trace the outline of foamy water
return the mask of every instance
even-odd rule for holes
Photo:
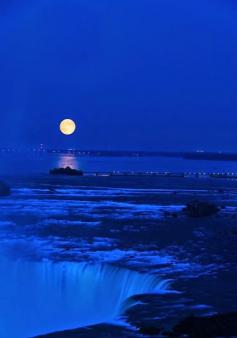
[[[0,199],[0,242],[1,246],[0,273],[0,338],[26,338],[57,331],[76,328],[86,325],[113,321],[119,318],[120,312],[129,297],[137,294],[170,292],[168,278],[195,278],[199,276],[215,273],[217,268],[216,264],[202,263],[198,260],[192,261],[192,256],[182,253],[183,248],[177,245],[161,248],[159,244],[159,238],[169,224],[169,216],[175,223],[176,219],[171,217],[172,213],[182,214],[182,197],[206,196],[210,193],[207,189],[198,190],[176,189],[175,194],[173,189],[140,189],[73,186],[60,184],[47,181],[36,184],[19,184],[13,187],[11,196]],[[234,213],[237,207],[227,207],[222,213]],[[212,191],[212,198],[223,198],[219,191]],[[234,191],[228,198],[236,198],[236,192]],[[177,195],[182,196],[175,205]],[[52,263],[53,259],[62,263]],[[6,259],[6,254],[13,259]]]

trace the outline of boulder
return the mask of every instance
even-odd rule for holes
[[[148,335],[151,336],[155,335],[157,338],[157,334],[158,335],[162,332],[162,328],[154,326],[145,326],[140,328],[139,327],[139,332],[144,335]]]
[[[5,183],[1,182],[0,183],[0,196],[6,196],[10,195],[10,189]]]
[[[72,169],[71,167],[68,167],[64,168],[57,168],[50,170],[50,174],[53,175],[59,175],[76,176],[83,176],[83,172],[82,170]]]
[[[218,213],[219,211],[219,207],[218,207],[214,204],[207,202],[193,201],[189,203],[188,203],[184,209],[185,214],[189,216],[190,217],[205,217],[213,215]]]
[[[187,336],[190,338],[201,338],[224,337],[237,337],[237,312],[228,313],[220,314],[215,315],[206,317],[199,317],[191,316],[184,319],[178,324],[174,327],[169,337],[180,337]]]

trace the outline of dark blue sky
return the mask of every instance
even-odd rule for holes
[[[219,0],[86,0],[24,0],[19,6],[19,1],[10,0],[0,3],[0,75],[0,112],[2,119],[2,130],[0,138],[0,145],[35,145],[41,143],[54,146],[102,149],[165,149],[179,150],[200,149],[237,151],[237,11],[233,3]],[[65,117],[73,117],[79,125],[79,130],[73,137],[65,138],[58,131],[58,122]]]

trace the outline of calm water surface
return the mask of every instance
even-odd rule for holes
[[[151,157],[142,157],[138,158],[134,157],[77,157],[72,155],[54,154],[42,154],[22,153],[20,154],[0,154],[0,174],[3,175],[8,174],[12,175],[21,174],[44,174],[54,167],[63,167],[70,166],[76,169],[81,169],[87,172],[104,171],[166,171],[173,172],[204,171],[213,172],[218,171],[233,172],[237,172],[237,162],[233,161],[207,161],[187,160],[179,158]]]

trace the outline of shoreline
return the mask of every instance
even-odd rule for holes
[[[185,178],[216,178],[233,179],[237,179],[237,172],[183,172],[170,172],[142,171],[108,171],[100,172],[94,171],[96,172],[90,171],[92,172],[84,172],[84,176],[99,176],[97,177],[103,176],[126,176],[124,177],[131,176],[140,176],[151,177],[156,176],[154,177]]]

